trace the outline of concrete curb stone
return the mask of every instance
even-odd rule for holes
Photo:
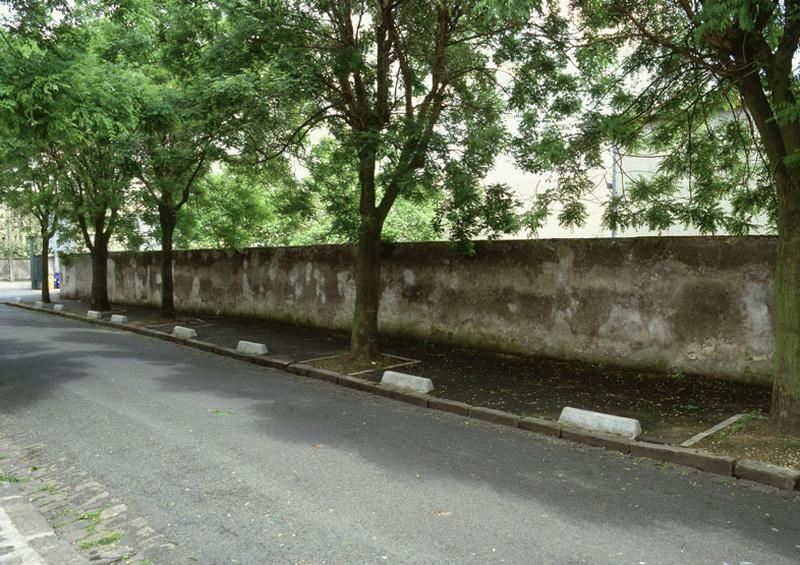
[[[449,412],[464,416],[469,416],[470,405],[462,402],[435,397],[430,397],[429,402],[429,407],[437,410]]]
[[[739,478],[770,485],[779,488],[789,490],[800,489],[800,471],[796,471],[791,469],[752,460],[743,459],[736,461],[734,475]]]
[[[648,459],[692,467],[718,475],[733,476],[788,490],[795,489],[800,490],[800,471],[746,460],[739,461],[731,457],[711,454],[700,450],[636,441],[566,428],[557,422],[530,417],[523,418],[515,414],[489,408],[473,406],[465,403],[421,394],[396,390],[368,381],[280,358],[260,357],[238,353],[233,349],[195,340],[182,340],[165,333],[127,324],[116,324],[100,319],[93,319],[63,311],[41,310],[23,303],[5,302],[11,306],[41,312],[45,312],[82,322],[124,330],[272,368],[337,384],[362,391],[376,394],[419,406],[444,411],[551,436],[558,437],[595,447],[609,449]]]
[[[577,429],[565,427],[561,429],[561,438],[595,447],[603,448],[607,450],[617,451],[626,454],[630,453],[632,441],[621,436],[615,436],[607,434],[596,433]]]
[[[385,386],[379,383],[359,378],[360,382],[356,388],[359,390],[375,394],[389,398],[395,398],[398,391],[390,386]],[[339,375],[340,379],[344,375]]]
[[[28,498],[12,485],[1,485],[0,490],[0,510],[10,522],[12,531],[16,531],[22,539],[18,539],[16,544],[9,546],[8,551],[12,551],[7,556],[11,559],[10,563],[23,561],[14,561],[14,553],[18,553],[29,558],[35,555],[29,555],[31,551],[47,565],[88,565],[89,561],[79,554],[75,548],[64,538],[57,536],[45,517]],[[21,547],[14,546],[21,543]]]
[[[733,476],[733,471],[735,459],[731,457],[712,454],[689,448],[683,448],[644,442],[631,442],[630,447],[630,455],[647,458],[696,468],[705,471],[725,476]]]
[[[339,374],[333,371],[328,370],[310,366],[306,371],[305,376],[316,379],[336,384],[338,384]]]
[[[531,417],[523,417],[518,424],[518,427],[522,429],[535,432],[541,434],[556,437],[561,437],[562,431],[562,425],[557,422]]]
[[[369,392],[370,390],[367,385],[372,384],[363,379],[346,375],[339,375],[337,378],[337,383],[340,385],[358,390]]]
[[[470,406],[468,415],[471,417],[498,424],[505,425],[512,427],[517,427],[522,418],[515,414],[499,410],[489,408]]]
[[[426,394],[411,392],[399,391],[394,391],[393,398],[397,400],[421,407],[428,407],[429,398]]]
[[[308,376],[311,370],[316,368],[308,364],[300,363],[293,363],[287,366],[287,370],[295,374],[302,376]]]
[[[375,384],[368,391],[381,396],[392,399],[396,399],[397,395],[397,391],[391,388],[383,386],[379,384]]]

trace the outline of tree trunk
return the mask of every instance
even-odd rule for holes
[[[92,263],[92,277],[91,308],[95,310],[106,311],[110,309],[110,305],[108,296],[107,271],[108,249],[108,238],[101,236],[95,238],[94,246],[91,253]]]
[[[176,221],[176,211],[166,206],[159,205],[159,215],[162,235],[161,248],[161,273],[162,277],[161,290],[161,313],[162,317],[170,319],[175,318],[173,270],[173,237]]]
[[[775,369],[771,413],[771,421],[774,432],[780,434],[800,435],[800,179],[789,186],[780,186],[790,182],[776,178],[776,186],[779,196],[779,212],[778,229],[779,239],[775,278],[776,298],[776,328]]]
[[[378,324],[378,313],[381,290],[380,286],[381,258],[380,251],[381,223],[376,214],[362,219],[357,248],[356,281],[356,298],[351,337],[351,348],[350,353],[352,358],[361,361],[377,360],[380,356]]]
[[[42,277],[41,302],[45,303],[51,303],[49,288],[49,236],[44,230],[41,235],[42,237],[42,247],[41,249],[42,253],[41,257]]]
[[[367,141],[360,147],[358,156],[359,164],[360,203],[359,207],[360,219],[359,236],[357,246],[356,279],[356,297],[351,334],[350,355],[352,359],[363,362],[380,359],[380,352],[378,326],[378,314],[380,295],[380,243],[383,224],[383,218],[375,207],[376,197],[375,183],[376,155],[375,136],[368,137]]]

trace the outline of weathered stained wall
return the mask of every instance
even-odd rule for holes
[[[765,382],[770,381],[774,318],[773,265],[777,241],[771,237],[655,237],[647,238],[499,241],[477,243],[474,257],[459,256],[444,243],[414,243],[394,245],[385,257],[380,322],[384,334],[405,335],[515,353],[533,354],[642,367],[677,368],[689,372]],[[354,249],[349,246],[304,247],[248,249],[241,253],[228,250],[181,251],[175,254],[176,305],[182,310],[263,317],[331,328],[348,328],[354,301]],[[113,303],[160,303],[159,252],[112,254],[109,260],[109,293]],[[80,256],[64,269],[63,297],[87,296],[90,290],[91,265],[87,256]]]
[[[11,262],[12,273],[14,281],[19,281],[30,280],[30,259],[13,258]],[[4,258],[0,260],[0,281],[9,281],[9,260]]]
[[[14,281],[23,281],[30,280],[31,276],[30,269],[30,258],[14,258],[11,263],[13,278]],[[0,281],[9,281],[9,260],[4,258],[0,260]],[[49,272],[51,276],[54,271],[54,259],[51,255],[49,258]]]

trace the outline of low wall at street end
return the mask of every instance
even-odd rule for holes
[[[27,258],[13,258],[9,264],[9,260],[3,257],[0,261],[0,281],[21,281],[30,280],[30,260]],[[9,270],[11,270],[11,277],[9,274]]]
[[[382,333],[514,353],[615,364],[640,368],[670,369],[748,381],[770,382],[774,349],[774,300],[773,275],[777,241],[774,237],[673,237],[537,240],[476,242],[474,257],[462,256],[441,242],[396,244],[387,250],[383,265],[380,325]],[[344,245],[228,250],[177,251],[174,256],[176,307],[187,312],[241,315],[339,329],[349,328],[354,304],[355,247]],[[111,253],[108,265],[110,298],[115,304],[160,304],[160,252]],[[74,256],[63,269],[62,297],[69,298],[88,297],[91,286],[91,263],[88,256]]]

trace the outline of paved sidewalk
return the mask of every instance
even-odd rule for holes
[[[66,541],[58,537],[43,515],[35,507],[17,488],[7,483],[0,483],[0,565],[81,565],[89,563]]]

